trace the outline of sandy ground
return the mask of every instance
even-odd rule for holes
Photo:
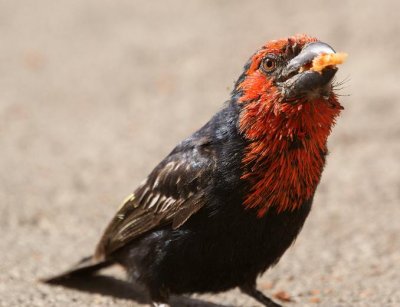
[[[250,54],[267,40],[301,32],[315,35],[342,51],[351,55],[339,73],[338,80],[349,79],[341,93],[345,110],[338,122],[329,143],[331,152],[314,204],[314,208],[298,240],[277,265],[260,279],[260,289],[271,296],[285,290],[292,299],[286,306],[400,306],[400,112],[399,89],[400,47],[398,14],[400,7],[399,1],[367,3],[363,1],[336,2],[322,1],[275,2],[259,1],[159,1],[53,0],[22,1],[0,1],[0,276],[0,306],[144,306],[145,301],[120,280],[124,275],[117,269],[104,273],[119,279],[99,277],[83,285],[84,291],[40,284],[35,280],[58,272],[92,251],[101,232],[121,201],[171,149],[178,141],[202,125],[227,99],[233,84]],[[200,298],[216,304],[201,304],[193,299],[190,304],[200,306],[258,306],[254,301],[235,291]],[[174,299],[174,306],[184,306],[190,300]]]

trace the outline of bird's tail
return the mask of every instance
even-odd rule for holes
[[[93,256],[89,256],[84,258],[80,261],[74,266],[70,269],[60,274],[47,278],[41,279],[42,282],[47,283],[54,284],[61,283],[66,280],[70,278],[77,278],[86,276],[91,275],[95,273],[99,270],[103,268],[107,267],[113,264],[113,262],[109,260],[96,260]]]

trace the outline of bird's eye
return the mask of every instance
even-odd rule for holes
[[[262,68],[265,72],[269,72],[273,71],[276,67],[276,60],[270,57],[268,57],[264,59],[262,63]]]

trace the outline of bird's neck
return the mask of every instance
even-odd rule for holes
[[[279,212],[288,210],[292,211],[297,209],[308,200],[312,199],[323,169],[327,152],[327,139],[335,122],[335,118],[339,115],[341,107],[333,95],[328,101],[319,100],[294,104],[284,103],[264,103],[260,101],[247,102],[242,109],[239,125],[239,129],[248,142],[242,162],[244,166],[241,179],[249,181],[250,192],[244,200],[244,207],[249,208],[255,208],[260,218],[272,207]]]

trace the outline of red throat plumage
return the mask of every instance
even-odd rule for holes
[[[311,200],[318,185],[325,162],[325,155],[327,151],[326,143],[332,127],[342,108],[333,92],[326,98],[316,98],[310,101],[306,98],[293,102],[287,102],[283,101],[279,90],[269,78],[258,69],[262,57],[267,53],[277,53],[282,51],[288,39],[271,42],[253,56],[251,65],[246,73],[246,77],[239,85],[242,95],[239,101],[243,106],[239,126],[241,132],[249,141],[243,160],[244,170],[241,178],[250,182],[252,187],[251,193],[244,199],[245,208],[257,208],[258,217],[264,216],[269,209],[273,207],[279,212],[298,209],[306,200]],[[316,39],[305,36],[289,38],[289,43],[296,43],[302,45],[308,42],[316,41]]]

